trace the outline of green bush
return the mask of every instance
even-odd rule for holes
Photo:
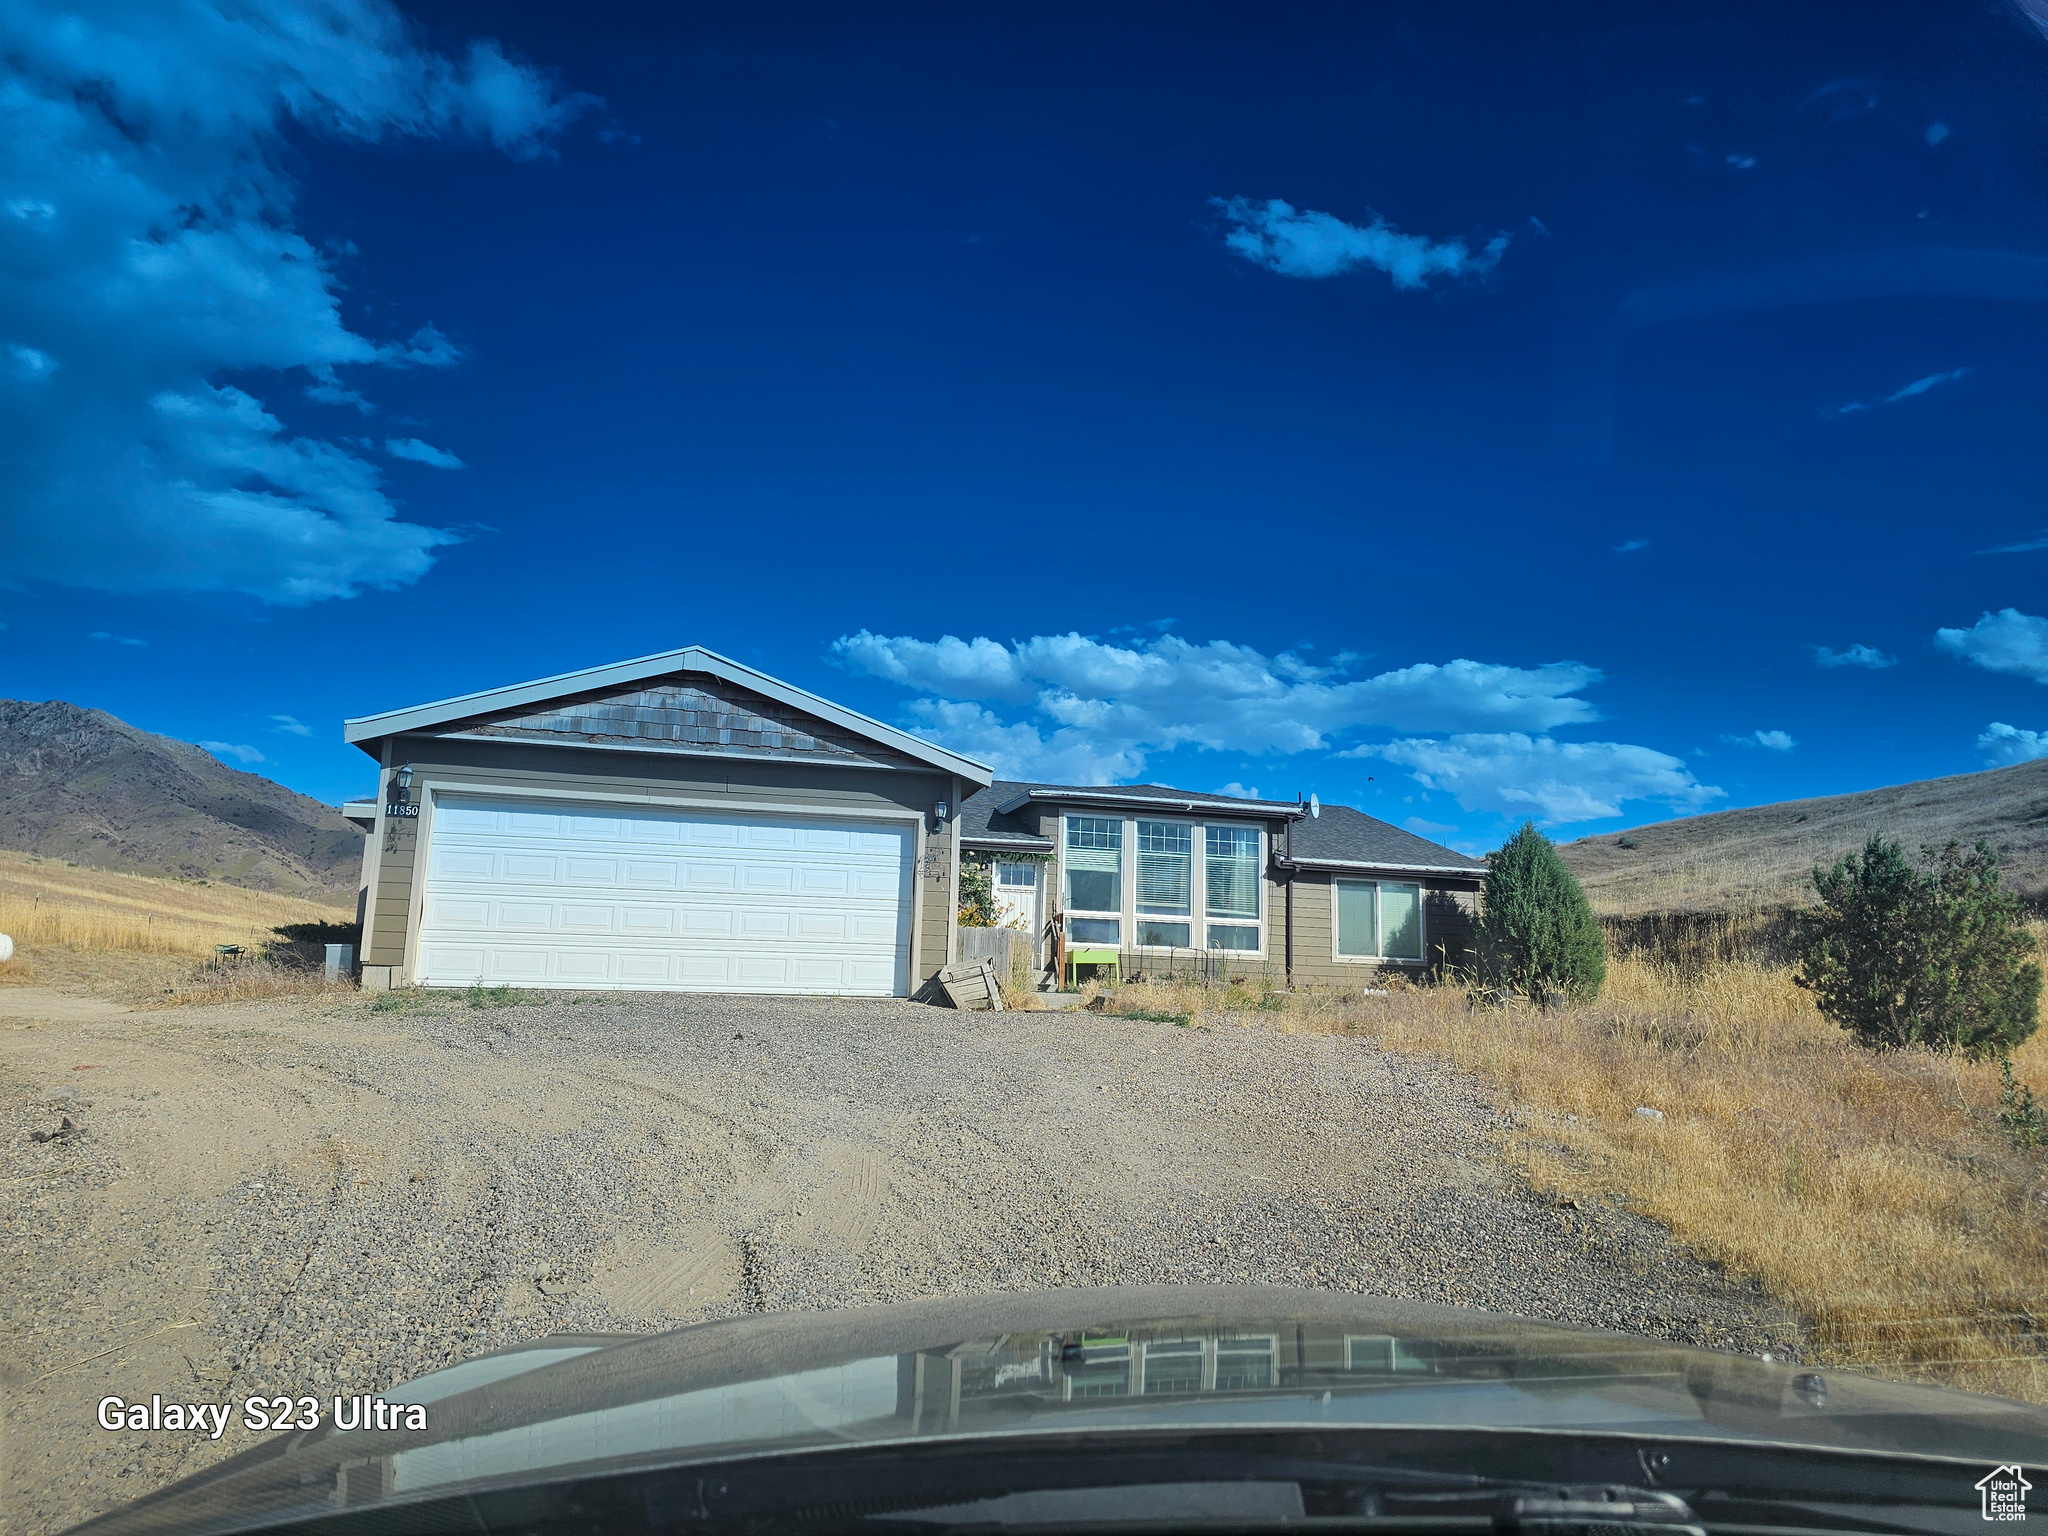
[[[1967,853],[1954,841],[1939,851],[1922,849],[1930,867],[1916,871],[1897,844],[1874,833],[1862,851],[1812,873],[1820,904],[1799,920],[1797,983],[1813,992],[1821,1014],[1874,1048],[1953,1047],[1974,1055],[2003,1054],[2029,1037],[2037,1026],[2042,977],[2016,896],[2000,887],[1997,855],[1981,840]]]
[[[1597,995],[1605,979],[1606,953],[1603,934],[1579,883],[1550,842],[1530,822],[1488,859],[1477,938],[1480,973],[1486,982],[1536,996],[1554,988],[1581,1002]]]
[[[983,861],[970,861],[963,859],[960,865],[958,914],[957,921],[960,927],[989,928],[998,926],[999,922],[993,883],[992,863]]]

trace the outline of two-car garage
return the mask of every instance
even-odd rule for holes
[[[912,996],[948,962],[954,947],[961,800],[993,780],[986,766],[696,646],[682,650],[348,720],[346,738],[379,763],[379,797],[344,808],[368,835],[361,902],[364,987],[420,985]]]
[[[690,812],[443,794],[432,807],[417,979],[425,985],[498,984],[545,987],[896,995],[908,990],[912,828],[899,823]]]

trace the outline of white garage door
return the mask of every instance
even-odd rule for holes
[[[908,992],[913,830],[902,824],[564,804],[530,800],[441,796],[434,807],[417,975],[422,984],[786,993],[898,996]]]

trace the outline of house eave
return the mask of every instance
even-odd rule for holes
[[[1424,874],[1482,880],[1488,871],[1484,867],[1446,866],[1404,863],[1391,861],[1361,861],[1318,858],[1296,855],[1291,862],[1299,868],[1310,869],[1381,871],[1405,874]]]
[[[619,687],[678,672],[699,672],[716,677],[831,722],[984,788],[995,780],[992,767],[937,746],[699,646],[689,647],[392,711],[348,719],[344,723],[344,740],[375,755],[372,744],[391,736],[428,730],[455,721],[544,702],[567,695]]]
[[[1251,820],[1297,820],[1307,816],[1306,808],[1286,803],[1244,801],[1206,797],[1174,797],[1119,794],[1114,790],[1030,789],[1013,796],[993,808],[997,814],[1009,814],[1033,802],[1096,804],[1189,812],[1198,811],[1221,812]]]

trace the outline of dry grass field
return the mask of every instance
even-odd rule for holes
[[[2001,1085],[1997,1065],[1924,1052],[1872,1054],[1821,1018],[1785,969],[1738,961],[1685,971],[1622,957],[1597,1003],[1553,1011],[1473,1006],[1459,987],[1391,988],[1386,995],[1219,996],[1213,988],[1140,984],[1121,988],[1113,1007],[1190,1017],[1232,1008],[1235,1020],[1289,1030],[1363,1034],[1395,1050],[1428,1054],[1480,1075],[1520,1117],[1515,1154],[1534,1186],[1565,1198],[1606,1198],[1659,1221],[1700,1255],[1757,1280],[1806,1319],[1811,1357],[1842,1366],[2048,1402],[2048,1153],[2019,1149],[1997,1124]],[[2048,1031],[2014,1054],[2018,1077],[2048,1091]]]
[[[283,979],[259,963],[200,974],[196,967],[213,960],[217,944],[239,945],[253,953],[281,924],[352,921],[353,911],[290,896],[202,882],[161,879],[79,867],[18,852],[0,851],[0,931],[15,940],[15,959],[0,965],[0,984],[44,981],[113,989],[157,999],[176,1001],[274,995]]]

